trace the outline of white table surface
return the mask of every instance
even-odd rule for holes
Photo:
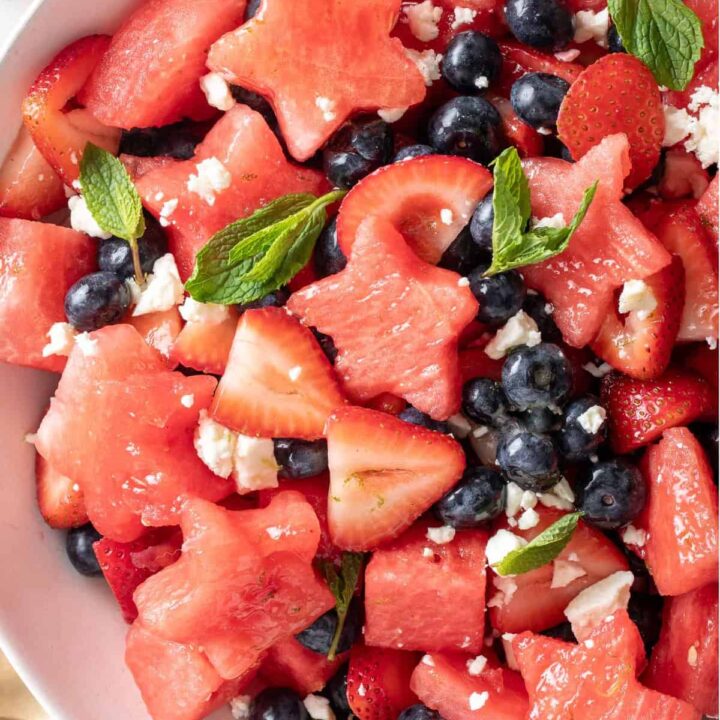
[[[20,19],[31,4],[33,0],[0,0],[0,44],[2,44],[15,28]]]

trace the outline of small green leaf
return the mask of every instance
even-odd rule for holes
[[[626,50],[638,58],[648,66],[659,84],[675,90],[683,90],[693,77],[694,67],[704,46],[701,22],[696,14],[680,0],[608,0],[608,9]]]
[[[525,546],[512,551],[493,567],[496,573],[503,576],[524,574],[543,566],[554,560],[569,543],[583,512],[568,513],[548,527]]]
[[[340,575],[332,562],[327,561],[322,564],[322,569],[329,588],[335,597],[338,620],[330,649],[327,656],[330,661],[334,660],[351,601],[355,592],[364,561],[364,556],[360,553],[344,552],[341,556]]]

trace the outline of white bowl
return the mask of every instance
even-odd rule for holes
[[[3,467],[0,478],[0,645],[26,684],[54,720],[145,720],[148,716],[135,685],[123,662],[126,627],[108,588],[100,578],[86,579],[73,571],[64,554],[64,533],[50,530],[42,520],[35,502],[34,449],[24,441],[25,434],[35,430],[57,381],[57,375],[0,364],[0,457]],[[20,123],[20,103],[31,81],[66,43],[88,34],[112,31],[136,0],[34,0],[29,6],[17,33],[0,48],[0,85],[3,111],[0,115],[0,159],[8,151]],[[212,715],[217,720],[231,717],[228,711]]]

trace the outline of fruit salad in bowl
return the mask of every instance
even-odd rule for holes
[[[67,563],[117,600],[116,624],[127,624],[124,659],[152,720],[200,720],[225,705],[237,720],[642,720],[698,720],[718,716],[718,127],[718,8],[715,0],[305,0],[140,0],[113,33],[77,37],[38,72],[16,112],[23,125],[0,170],[0,361],[55,373],[57,383],[39,424],[26,438],[36,452],[37,521],[64,535]]]

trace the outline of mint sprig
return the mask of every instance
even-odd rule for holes
[[[344,552],[341,558],[340,575],[333,563],[329,561],[323,562],[322,569],[329,588],[335,597],[338,620],[327,658],[331,661],[335,659],[342,632],[347,616],[350,604],[354,595],[363,565],[364,557],[361,553]]]
[[[121,161],[109,152],[91,143],[87,143],[80,162],[80,185],[87,207],[100,228],[104,231],[127,241],[131,248],[136,279],[138,283],[142,283],[144,279],[141,267],[137,240],[146,232],[141,199],[128,173]]]
[[[327,220],[326,208],[344,197],[346,191],[336,190],[318,198],[309,193],[286,195],[271,202],[248,217],[235,221],[214,235],[197,254],[195,268],[185,287],[193,299],[204,303],[227,304],[247,303],[261,298],[283,286],[297,274],[308,262],[315,244]]]
[[[608,0],[608,9],[626,50],[646,64],[659,84],[675,90],[683,90],[693,77],[694,67],[704,46],[701,22],[696,14],[680,0]]]
[[[498,563],[492,567],[496,573],[503,576],[524,574],[543,566],[554,560],[569,543],[583,512],[567,513],[547,528],[526,545],[511,552]]]
[[[529,185],[517,151],[513,146],[503,151],[493,162],[494,187],[493,192],[493,208],[494,216],[492,237],[493,253],[492,262],[485,275],[491,275],[544,261],[564,251],[568,246],[570,239],[583,220],[596,192],[598,182],[585,191],[581,204],[569,225],[560,228],[550,227],[539,227],[525,231],[531,216],[531,198]]]

